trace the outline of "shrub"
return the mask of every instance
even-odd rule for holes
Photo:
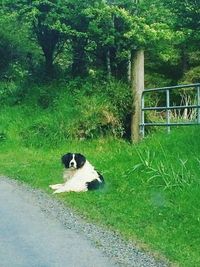
[[[116,113],[114,108],[108,101],[108,100],[102,97],[95,96],[89,97],[85,96],[81,96],[83,97],[77,99],[77,103],[80,108],[79,113],[80,111],[80,115],[78,120],[74,121],[73,126],[76,129],[70,134],[74,137],[83,138],[89,138],[96,137],[99,135],[104,135],[110,133],[114,135],[122,135],[122,126],[119,118]]]
[[[20,96],[21,92],[21,88],[19,84],[18,84],[13,81],[7,82],[1,81],[0,84],[0,104],[4,104],[13,105],[20,102],[21,98]]]
[[[200,82],[200,66],[196,67],[195,67],[191,69],[187,72],[185,73],[183,78],[183,82],[187,84],[193,83],[197,83]]]
[[[27,146],[34,146],[38,147],[45,146],[57,146],[65,140],[74,138],[81,139],[86,139],[100,136],[111,135],[117,137],[121,137],[125,131],[125,121],[127,113],[130,113],[131,108],[131,93],[128,86],[121,82],[117,82],[113,80],[108,83],[101,82],[95,79],[89,80],[76,79],[66,83],[58,84],[54,83],[38,86],[40,85],[24,86],[23,88],[24,96],[19,107],[15,105],[15,109],[19,109],[21,116],[14,128],[22,142]],[[19,88],[12,87],[14,92],[19,93]]]

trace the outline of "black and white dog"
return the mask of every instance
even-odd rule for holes
[[[103,185],[105,184],[104,179],[102,175],[98,172],[95,169],[86,159],[85,156],[82,155],[78,153],[68,153],[64,155],[63,155],[61,159],[63,163],[65,168],[63,178],[65,183],[61,184],[50,185],[51,189],[55,190],[54,193],[71,192],[85,192],[85,191],[97,189]]]

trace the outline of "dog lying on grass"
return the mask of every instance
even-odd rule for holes
[[[62,184],[58,184],[48,186],[55,191],[53,192],[55,193],[72,192],[84,192],[89,190],[93,190],[97,189],[101,187],[105,184],[103,176],[97,171],[95,169],[86,159],[85,156],[82,155],[78,153],[68,153],[64,155],[63,155],[61,159],[63,164],[64,164],[65,169],[63,177],[64,181],[64,183]]]

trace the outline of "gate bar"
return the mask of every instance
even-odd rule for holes
[[[170,126],[180,126],[195,125],[200,124],[200,83],[195,83],[197,84],[180,85],[168,87],[157,88],[149,89],[145,89],[142,94],[141,101],[141,116],[140,131],[143,138],[145,134],[145,126],[165,126],[167,127],[167,131],[169,134],[170,130]],[[189,105],[175,106],[170,106],[170,91],[173,89],[180,89],[189,88],[196,89],[197,91],[197,104],[188,106]],[[197,117],[195,121],[196,122],[183,122],[171,123],[170,120],[170,110],[177,109],[182,109],[184,108],[188,109],[189,108],[193,109],[196,108],[197,110]],[[150,92],[157,92],[159,91],[166,91],[166,106],[164,107],[145,107],[145,102],[144,97],[145,93]],[[148,110],[165,110],[166,112],[166,123],[149,123],[145,123],[145,111]]]

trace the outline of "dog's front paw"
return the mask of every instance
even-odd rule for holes
[[[57,191],[59,190],[55,190],[52,194],[56,194],[61,193]]]
[[[62,185],[63,184],[57,184],[53,185],[49,185],[49,186],[51,189],[55,190],[59,189]]]
[[[69,192],[70,191],[69,188],[68,188],[64,186],[63,186],[59,188],[53,192],[53,194],[64,193],[65,192]]]
[[[64,190],[58,189],[54,191],[53,194],[56,194],[66,192]]]

